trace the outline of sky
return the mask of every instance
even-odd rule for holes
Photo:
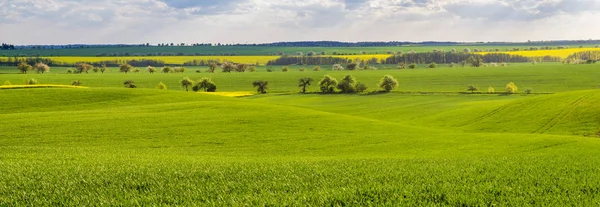
[[[194,43],[264,43],[284,41],[344,41],[348,42],[367,41],[454,41],[461,42],[492,41],[577,40],[600,39],[600,0],[0,0],[0,42],[15,44],[87,44]]]

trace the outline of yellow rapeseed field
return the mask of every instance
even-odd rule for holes
[[[524,51],[499,52],[479,52],[475,54],[480,54],[484,55],[490,53],[502,53],[515,55],[519,55],[527,57],[538,57],[551,56],[563,58],[566,58],[571,55],[578,52],[593,51],[600,51],[600,48],[574,48],[570,49],[566,49],[546,50]]]
[[[331,57],[346,58],[353,60],[358,59],[366,61],[376,58],[378,60],[386,59],[392,56],[391,54],[375,54],[371,55],[367,54],[368,55],[331,55]]]
[[[253,64],[260,63],[258,64],[265,65],[269,61],[279,58],[281,56],[154,56],[132,57],[87,57],[65,56],[61,56],[57,57],[42,57],[44,58],[48,58],[55,61],[72,64],[80,62],[87,62],[92,63],[104,61],[112,61],[119,60],[117,61],[139,60],[143,59],[152,60],[161,60],[168,64],[173,64],[180,65],[186,62],[196,60],[200,61],[216,60],[220,62],[228,61],[236,63]],[[353,60],[358,59],[366,61],[375,58],[379,60],[388,58],[392,55],[385,54],[377,54],[375,55],[329,55],[325,57],[332,57],[347,58]],[[0,60],[5,60],[9,57],[0,57]]]
[[[250,96],[256,94],[256,92],[200,92],[198,93],[207,94],[216,95],[230,97],[239,97]]]
[[[115,60],[121,60],[125,61],[130,60],[139,60],[143,59],[154,60],[161,60],[168,64],[182,64],[189,61],[198,60],[217,60],[221,62],[228,61],[237,63],[252,64],[258,63],[265,65],[268,61],[277,59],[279,56],[146,56],[142,57],[50,57],[51,60],[68,63],[87,62],[95,62]]]
[[[79,86],[65,85],[47,84],[38,84],[34,85],[0,85],[0,89],[15,89],[34,88],[86,88],[88,87]]]

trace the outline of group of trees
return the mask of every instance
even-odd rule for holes
[[[33,65],[34,66],[27,64],[29,63],[21,62],[17,67],[20,72],[24,74],[25,74],[29,71],[35,71],[38,73],[42,73],[42,74],[50,71],[51,68],[47,65],[43,63],[37,63]]]
[[[15,50],[15,45],[10,44],[2,43],[0,49],[1,50]]]
[[[190,86],[194,92],[202,91],[207,92],[216,92],[217,87],[216,86],[216,85],[210,78],[204,77],[199,80],[195,82],[188,77],[184,77],[180,82],[180,85],[187,91],[189,91]],[[160,87],[160,83],[158,87],[159,89]],[[163,87],[166,89],[166,86]]]
[[[514,82],[509,82],[505,87],[505,89],[504,93],[511,94],[515,94],[518,92],[518,88]],[[467,91],[469,91],[472,93],[479,90],[475,85],[468,85],[467,87]],[[488,89],[488,93],[496,93],[495,89],[494,88],[490,86]],[[528,88],[524,91],[526,94],[530,94],[533,93],[533,89],[529,88]]]

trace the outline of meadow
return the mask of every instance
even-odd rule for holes
[[[191,67],[184,73],[118,73],[114,68],[103,74],[66,74],[66,68],[53,68],[46,74],[18,74],[15,67],[0,67],[0,83],[8,81],[16,85],[35,77],[41,84],[68,85],[74,80],[81,80],[83,88],[25,88],[0,91],[0,206],[101,205],[145,206],[152,205],[192,205],[215,206],[265,205],[288,206],[373,206],[600,206],[599,152],[600,110],[599,70],[597,65],[517,64],[506,67],[464,68],[398,69],[393,66],[380,66],[380,70],[358,71],[331,71],[330,66],[323,66],[321,71],[299,71],[299,65],[284,73],[276,66],[274,72],[266,72],[265,66],[252,73],[206,73],[204,67]],[[369,91],[377,90],[378,80],[386,74],[398,78],[399,87],[390,93],[338,94],[319,94],[317,85],[310,85],[308,94],[299,93],[298,78],[309,77],[318,80],[327,74],[339,79],[349,74],[369,86]],[[208,76],[216,83],[218,95],[187,92],[178,84],[184,76],[195,80]],[[529,87],[540,94],[470,94],[465,90],[471,83],[484,92],[491,86],[501,92],[510,81],[518,84],[520,93]],[[258,79],[270,81],[268,94],[256,94],[251,82]],[[123,88],[123,80],[134,80],[138,88]],[[154,89],[159,82],[166,83],[168,90]],[[243,94],[238,99],[230,94]]]

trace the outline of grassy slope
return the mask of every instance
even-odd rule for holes
[[[600,140],[572,135],[590,131],[598,126],[595,106],[598,100],[598,91],[563,92],[553,95],[525,96],[455,95],[415,95],[391,94],[364,96],[348,95],[270,95],[245,98],[231,98],[182,92],[175,84],[184,76],[199,77],[206,74],[108,74],[103,75],[31,74],[2,74],[0,78],[15,83],[30,77],[54,83],[70,82],[75,76],[91,89],[26,89],[0,90],[0,205],[58,205],[115,204],[130,205],[203,203],[209,205],[230,204],[349,205],[387,204],[392,205],[562,205],[566,203],[589,206],[600,205],[597,150]],[[357,71],[352,73],[361,81],[375,83],[382,75],[390,73],[399,77],[402,90],[460,91],[468,84],[505,83],[507,79],[514,80],[523,89],[528,79],[536,90],[561,91],[594,88],[595,66],[555,66],[538,67],[385,71]],[[349,72],[307,72],[281,73],[210,74],[224,91],[253,90],[246,84],[257,78],[272,80],[272,90],[296,91],[295,80],[310,73],[316,78],[328,73],[340,78]],[[122,78],[135,77],[140,86],[152,87],[154,82],[163,81],[176,91],[120,88]],[[544,134],[531,132],[559,115],[560,121],[553,121]],[[588,97],[574,104],[581,97]]]
[[[59,49],[51,50],[45,49],[41,50],[37,49],[18,50],[10,51],[0,51],[0,56],[30,55],[53,56],[95,56],[101,53],[128,53],[132,54],[137,53],[144,55],[148,53],[177,53],[192,54],[196,53],[217,55],[234,53],[237,55],[257,55],[261,56],[281,52],[288,54],[295,54],[300,51],[304,53],[311,51],[320,52],[324,51],[331,55],[333,52],[342,53],[359,53],[362,51],[372,54],[376,53],[383,54],[389,51],[395,52],[400,51],[407,52],[413,50],[417,52],[429,52],[435,49],[441,49],[447,51],[454,49],[461,51],[466,48],[475,49],[498,49],[503,50],[515,48],[529,48],[530,46],[523,45],[521,46],[490,46],[472,45],[450,46],[417,46],[383,47],[233,47],[229,46],[217,47],[140,47],[114,48],[91,48]],[[585,45],[585,47],[593,47],[596,45]],[[573,48],[579,47],[579,45],[572,45]]]
[[[300,107],[267,104],[263,101],[229,98],[180,92],[99,88],[95,89],[41,89],[12,90],[0,92],[0,104],[4,109],[0,115],[0,131],[4,132],[0,146],[0,204],[8,205],[23,204],[59,204],[80,205],[91,203],[142,205],[151,203],[176,204],[223,202],[231,204],[295,204],[340,205],[344,204],[467,205],[515,204],[520,205],[574,203],[584,205],[599,204],[597,170],[594,166],[600,163],[596,157],[599,140],[567,136],[482,133],[467,133],[444,129],[425,128],[416,124],[397,123],[384,117],[354,115],[360,107],[331,112]],[[329,108],[338,107],[338,102],[324,102]],[[382,95],[383,100],[390,96],[402,99],[403,95]],[[377,97],[369,105],[375,109],[378,104]],[[437,111],[435,103],[429,107]]]

